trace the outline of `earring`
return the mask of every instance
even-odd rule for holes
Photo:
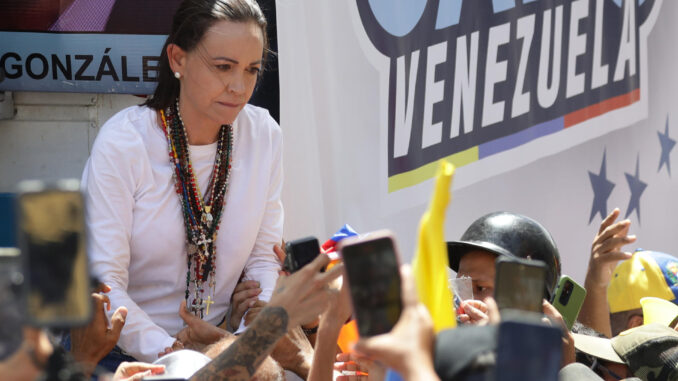
[[[174,75],[176,79],[180,79],[181,78],[181,74],[178,72],[174,72]]]

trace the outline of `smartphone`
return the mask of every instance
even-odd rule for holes
[[[495,263],[496,268],[495,283],[495,299],[500,310],[506,309],[531,312],[542,313],[542,299],[544,294],[545,274],[546,267],[543,261],[516,258],[499,257]]]
[[[0,247],[0,304],[2,307],[0,310],[0,321],[2,325],[0,328],[0,362],[5,360],[15,353],[22,343],[23,309],[20,303],[20,292],[23,279],[20,268],[19,254],[19,250],[13,247]]]
[[[567,326],[568,330],[571,330],[573,325],[577,318],[586,296],[586,289],[580,285],[567,275],[562,275],[558,283],[552,304],[561,314]]]
[[[346,276],[350,289],[350,293],[360,337],[368,337],[389,332],[397,322],[402,310],[401,285],[399,257],[394,238],[391,232],[384,230],[371,233],[363,237],[350,237],[340,241],[339,250],[343,259]]]
[[[17,241],[21,254],[24,279],[23,297],[28,320],[31,325],[44,327],[66,328],[88,324],[92,313],[91,288],[86,250],[86,239],[84,213],[84,202],[77,179],[69,181],[63,180],[52,186],[36,181],[24,182],[20,184],[16,203],[17,219]]]
[[[561,329],[536,322],[509,320],[500,322],[498,333],[497,344],[497,356],[495,380],[500,381],[523,381],[528,380],[551,381],[557,381],[561,363],[562,344],[561,337]]]
[[[303,238],[292,241],[286,243],[285,247],[286,255],[283,267],[288,272],[293,273],[300,269],[307,264],[313,261],[320,254],[320,246],[317,238],[311,236],[309,237]]]

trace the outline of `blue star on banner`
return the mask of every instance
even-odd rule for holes
[[[594,194],[593,203],[590,216],[589,225],[598,212],[603,220],[607,215],[607,201],[615,185],[606,178],[606,151],[604,153],[599,174],[595,174],[589,170],[589,177]]]
[[[659,138],[661,149],[661,153],[659,165],[657,173],[659,172],[664,164],[666,164],[667,171],[670,177],[671,176],[670,167],[670,152],[675,147],[676,141],[670,138],[668,134],[669,124],[667,115],[665,130],[664,134],[657,132]]]
[[[647,186],[647,183],[642,182],[639,178],[639,155],[637,158],[635,175],[633,176],[628,173],[625,173],[626,179],[628,183],[631,193],[631,195],[626,214],[625,218],[627,218],[635,209],[638,219],[639,224],[640,222],[640,198]]]

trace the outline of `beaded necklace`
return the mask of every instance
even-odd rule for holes
[[[174,169],[173,177],[182,208],[186,233],[187,266],[185,299],[188,307],[193,313],[201,318],[209,314],[209,306],[214,303],[210,294],[205,300],[205,283],[214,295],[215,286],[216,249],[215,244],[224,202],[230,172],[233,137],[232,125],[222,125],[219,132],[215,162],[206,193],[203,197],[191,165],[187,135],[179,110],[178,98],[174,105],[160,111],[163,126],[168,145],[170,163]],[[191,290],[193,294],[189,301]]]

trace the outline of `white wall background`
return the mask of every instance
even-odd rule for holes
[[[414,202],[404,197],[400,205],[384,202],[382,195],[386,178],[379,175],[385,160],[385,125],[381,123],[378,99],[385,96],[373,59],[358,37],[361,26],[352,25],[351,2],[310,2],[302,0],[278,0],[279,56],[281,79],[281,122],[285,136],[285,172],[286,237],[291,238],[312,234],[326,238],[344,223],[350,223],[359,233],[386,227],[396,232],[404,258],[410,260],[415,250],[419,219],[426,208],[426,202]],[[663,133],[667,116],[669,120],[669,136],[678,139],[678,100],[674,92],[678,87],[678,76],[675,69],[678,57],[675,41],[678,36],[678,2],[664,1],[657,21],[649,37],[647,78],[643,79],[642,86],[647,88],[649,96],[639,102],[639,109],[647,101],[648,117],[635,124],[546,157],[519,168],[469,186],[454,189],[452,202],[447,212],[445,232],[448,239],[458,239],[469,224],[477,218],[492,211],[507,210],[528,215],[543,223],[552,233],[560,249],[564,272],[583,282],[591,243],[601,220],[598,216],[589,224],[593,195],[588,172],[599,173],[603,153],[606,149],[608,179],[616,184],[608,201],[608,213],[616,206],[626,215],[630,192],[624,173],[635,174],[636,158],[640,154],[640,179],[649,185],[640,200],[641,222],[634,213],[629,216],[632,222],[631,232],[638,235],[638,242],[630,248],[640,247],[678,254],[678,237],[673,233],[678,207],[674,197],[678,192],[677,149],[671,153],[673,177],[669,177],[665,168],[658,172],[660,148],[657,132]],[[468,182],[463,178],[473,176],[474,164],[457,170],[456,182]],[[417,187],[418,192],[433,192],[430,180]]]

